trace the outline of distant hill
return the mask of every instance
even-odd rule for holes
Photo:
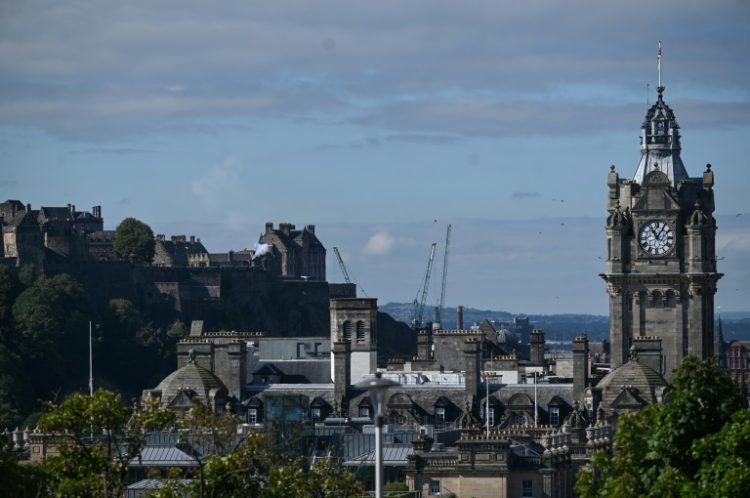
[[[528,316],[533,326],[544,330],[546,339],[550,341],[570,341],[577,335],[585,331],[591,340],[607,339],[609,335],[609,317],[602,315],[570,314],[538,315],[523,315],[500,310],[487,310],[464,307],[464,326],[468,327],[485,319],[504,321],[511,321],[516,316]],[[750,312],[726,312],[721,314],[723,332],[725,341],[738,340],[750,340]],[[379,311],[386,313],[398,321],[410,324],[413,317],[413,305],[409,303],[389,303],[379,306]],[[456,328],[456,307],[449,307],[443,310],[443,328]],[[434,320],[435,314],[434,308],[425,309],[425,320]]]

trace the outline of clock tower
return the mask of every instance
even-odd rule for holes
[[[607,251],[606,272],[601,275],[606,282],[609,299],[612,368],[616,368],[626,362],[634,337],[660,337],[662,346],[661,372],[668,380],[682,358],[688,355],[706,358],[714,354],[714,297],[717,282],[722,275],[716,272],[714,202],[714,175],[709,164],[701,177],[690,178],[680,157],[681,148],[679,129],[674,113],[663,100],[664,87],[659,85],[657,102],[648,110],[641,129],[640,160],[632,179],[620,178],[613,165],[608,176],[608,215],[606,223]]]

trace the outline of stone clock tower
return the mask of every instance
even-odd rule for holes
[[[667,379],[683,357],[691,354],[701,358],[710,357],[714,351],[714,297],[717,282],[722,275],[716,272],[714,202],[714,175],[709,164],[701,177],[690,178],[681,159],[679,127],[673,112],[663,101],[664,86],[658,86],[658,100],[648,111],[641,129],[641,156],[633,179],[621,179],[612,165],[608,178],[608,215],[606,223],[607,249],[606,273],[602,274],[609,295],[611,354],[613,369],[625,363],[634,337],[660,337],[662,346],[661,370]]]

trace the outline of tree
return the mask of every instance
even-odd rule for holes
[[[12,451],[12,444],[5,437],[0,437],[0,490],[2,490],[3,496],[22,498],[29,498],[43,496],[47,477],[44,469],[38,466],[22,464],[18,462],[18,454]]]
[[[201,469],[188,485],[172,479],[153,497],[158,498],[172,498],[180,496],[192,496],[210,498],[229,496],[240,496],[250,498],[295,498],[301,496],[316,498],[337,498],[360,497],[363,493],[361,484],[356,481],[352,473],[335,460],[327,459],[319,460],[310,466],[309,460],[303,456],[289,454],[285,448],[275,445],[268,434],[249,433],[242,436],[237,435],[238,418],[228,413],[216,414],[204,405],[200,404],[190,410],[186,418],[179,423],[191,433],[193,443],[210,450],[207,455],[200,457]]]
[[[167,330],[167,335],[171,338],[180,339],[188,335],[189,332],[187,326],[181,321],[177,319]]]
[[[135,261],[142,263],[149,263],[153,260],[155,246],[154,235],[150,227],[146,224],[134,218],[130,217],[123,220],[118,226],[115,233],[114,251],[117,256],[124,259],[128,259],[132,257]]]
[[[93,396],[74,394],[60,404],[48,404],[49,411],[42,416],[39,425],[43,432],[56,435],[59,455],[48,457],[43,467],[49,477],[48,492],[51,496],[88,498],[92,497],[119,498],[124,493],[129,462],[140,454],[145,442],[144,431],[161,429],[174,422],[174,414],[154,406],[135,412],[124,403],[120,395],[103,389],[97,389]]]
[[[746,411],[746,403],[727,373],[717,369],[713,359],[701,361],[691,356],[684,359],[674,373],[672,390],[662,405],[652,405],[638,412],[621,416],[614,440],[614,453],[611,457],[601,452],[595,455],[590,466],[582,468],[578,475],[576,489],[582,498],[643,496],[648,497],[700,497],[741,495],[717,490],[743,489],[737,485],[750,486],[750,419]]]

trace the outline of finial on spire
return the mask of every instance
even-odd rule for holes
[[[706,166],[706,171],[709,172],[711,171],[712,165],[709,163],[707,163]]]

